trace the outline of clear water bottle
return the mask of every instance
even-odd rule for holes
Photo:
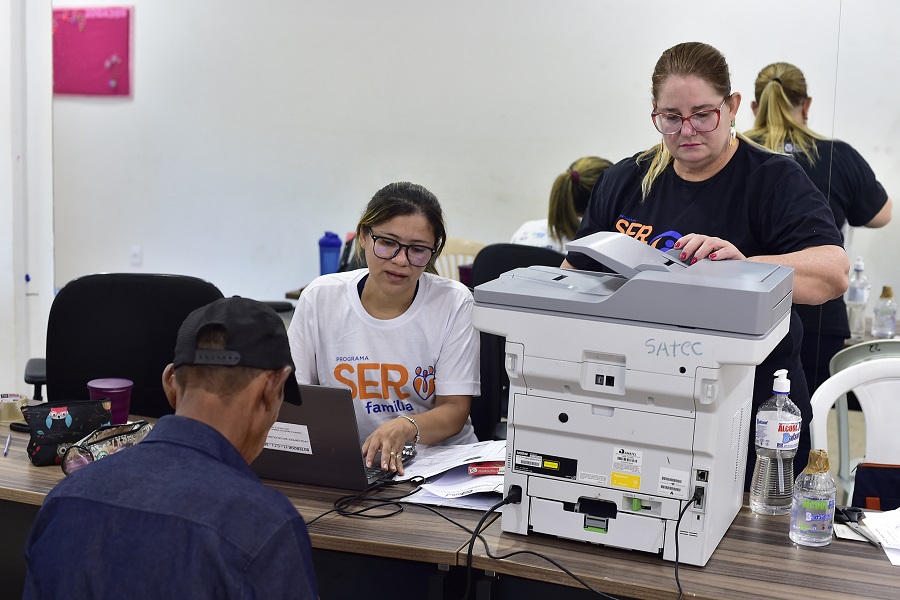
[[[876,303],[873,310],[873,320],[871,333],[873,337],[882,339],[893,338],[895,334],[896,322],[897,305],[893,298],[892,286],[884,286],[880,297]]]
[[[853,338],[862,339],[865,332],[865,314],[871,286],[864,272],[864,262],[862,257],[857,257],[850,279],[845,301],[847,305],[851,336]]]
[[[789,535],[791,540],[798,544],[810,546],[823,546],[831,543],[835,508],[836,485],[829,471],[829,463],[826,450],[811,449],[808,465],[797,478],[794,486]]]
[[[320,262],[320,274],[324,275],[327,274],[337,272],[339,267],[342,242],[337,234],[329,231],[319,240]]]
[[[750,487],[750,507],[753,512],[761,514],[778,515],[788,514],[791,510],[794,480],[793,469],[793,460],[798,447],[802,420],[800,410],[789,398],[790,382],[787,378],[787,370],[782,369],[775,372],[773,387],[774,395],[760,406],[756,416],[755,433],[756,461]]]

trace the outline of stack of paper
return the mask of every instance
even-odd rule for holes
[[[468,471],[468,463],[486,461],[504,461],[506,445],[504,440],[452,446],[430,446],[421,448],[414,460],[404,466],[404,476],[399,480],[406,480],[418,476],[427,479],[419,491],[403,499],[406,502],[482,510],[488,509],[499,500],[498,494],[503,494],[503,475],[471,475]]]

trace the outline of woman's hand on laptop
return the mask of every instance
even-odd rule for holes
[[[409,438],[408,428],[412,426],[410,422],[405,419],[393,419],[378,427],[365,441],[362,447],[362,452],[365,458],[366,467],[371,467],[377,464],[376,459],[380,451],[381,470],[395,472],[400,475],[404,474],[401,456],[404,446]]]

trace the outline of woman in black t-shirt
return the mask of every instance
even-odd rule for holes
[[[836,226],[840,229],[847,223],[851,226],[882,227],[891,221],[892,202],[863,157],[848,144],[819,135],[806,127],[811,103],[804,75],[796,66],[782,61],[768,65],[760,71],[755,84],[755,100],[750,104],[756,118],[753,128],[744,134],[772,150],[793,155],[814,183],[826,197],[832,210]],[[801,358],[810,394],[829,376],[829,364],[832,357],[844,347],[844,341],[850,336],[849,323],[843,297],[838,297],[819,306],[798,305],[794,307],[801,319],[803,330]]]
[[[606,170],[596,185],[576,239],[600,231],[619,231],[660,249],[681,248],[684,260],[746,260],[791,266],[794,270],[793,302],[817,305],[841,295],[847,288],[849,263],[826,201],[795,161],[762,148],[734,131],[734,119],[741,102],[740,94],[731,90],[729,70],[722,53],[707,44],[693,42],[676,45],[663,53],[652,74],[653,123],[662,136],[662,143]],[[801,330],[799,319],[792,315],[791,331],[756,370],[752,414],[771,395],[773,372],[786,368],[792,381],[791,397],[802,411],[804,425],[797,454],[805,457],[809,448],[808,424],[813,416],[799,358]],[[569,253],[563,266],[595,271],[601,266],[583,254]],[[755,459],[754,440],[750,435],[745,486],[749,485]],[[802,468],[804,460],[797,460],[794,467]]]

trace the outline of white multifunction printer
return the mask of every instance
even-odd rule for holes
[[[540,533],[587,542],[661,554],[664,560],[675,560],[675,528],[681,511],[690,503],[678,529],[679,561],[704,566],[742,505],[754,370],[788,332],[794,270],[784,266],[735,260],[719,261],[701,260],[689,267],[678,259],[678,251],[667,254],[623,234],[602,232],[568,243],[567,250],[584,253],[617,274],[602,273],[536,266],[516,269],[475,288],[473,320],[476,329],[506,337],[504,367],[510,379],[505,490],[520,485],[522,501],[503,507],[501,530],[521,534]],[[701,500],[691,503],[696,488],[704,488]]]

